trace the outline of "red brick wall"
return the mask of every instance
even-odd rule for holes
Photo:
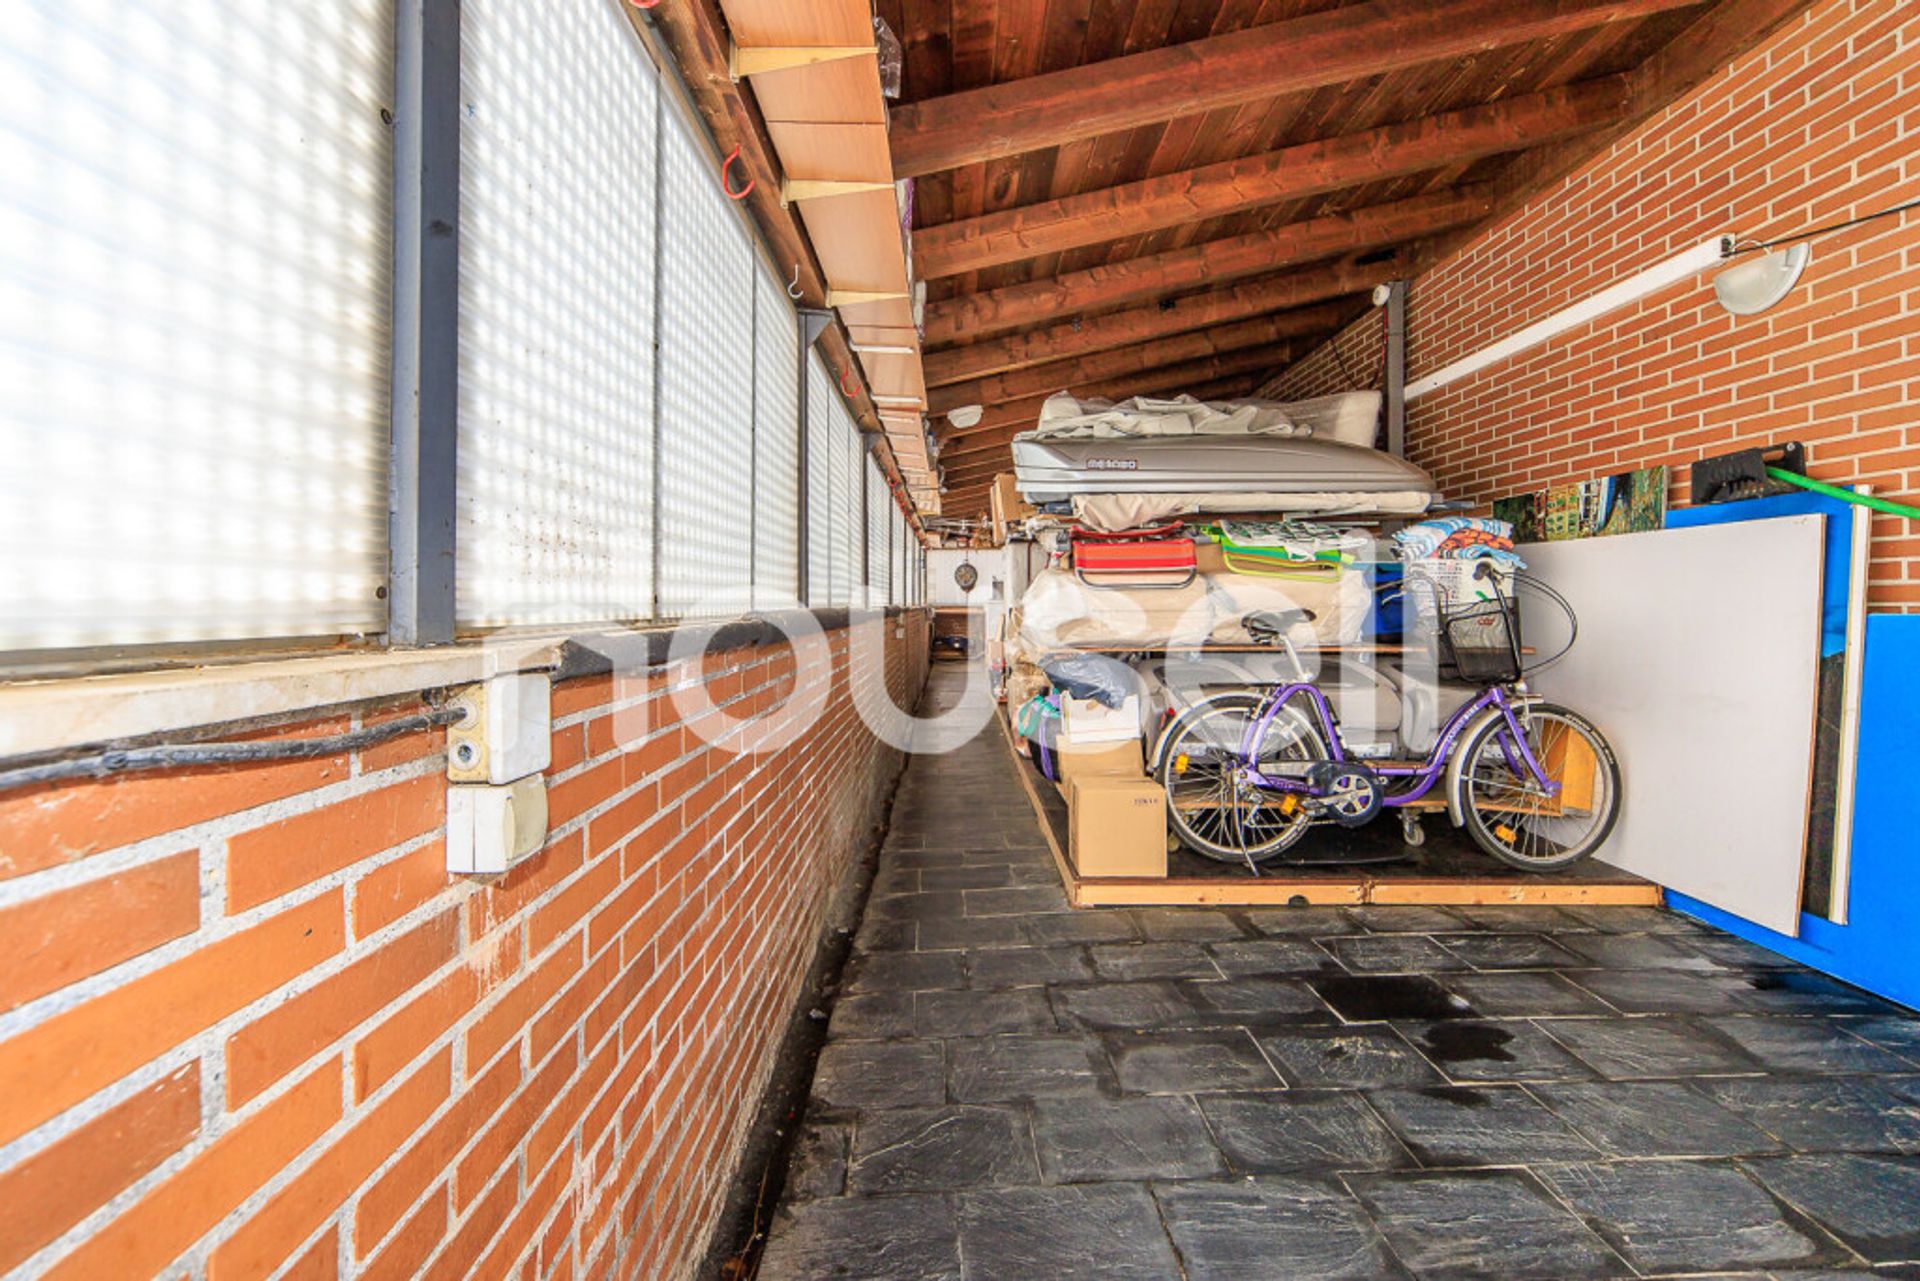
[[[836,632],[828,713],[788,749],[752,756],[705,745],[672,707],[667,683],[698,684],[734,717],[767,707],[794,687],[791,651],[757,647],[708,656],[701,670],[571,680],[556,686],[549,844],[502,878],[451,878],[444,872],[444,734],[418,734],[346,757],[215,773],[148,775],[0,797],[0,1273],[29,1260],[57,1278],[132,1278],[203,1267],[211,1281],[264,1277],[296,1257],[288,1277],[675,1277],[700,1258],[822,925],[829,893],[863,848],[900,760],[857,720],[847,689],[846,632]],[[879,671],[861,673],[908,706],[925,675],[926,618],[916,612]],[[395,712],[364,707],[284,731],[323,734]]]
[[[1454,495],[1481,501],[1657,462],[1675,468],[1672,501],[1687,500],[1685,467],[1697,457],[1796,438],[1810,444],[1812,475],[1835,482],[1871,482],[1884,494],[1914,502],[1920,487],[1920,211],[1819,239],[1803,283],[1783,304],[1757,318],[1734,318],[1716,305],[1706,277],[1670,289],[1414,402],[1409,413],[1409,452]],[[1889,0],[1825,0],[1702,86],[1411,284],[1409,374],[1415,379],[1679,251],[1724,231],[1760,241],[1920,199],[1920,5]],[[1920,609],[1920,533],[1896,517],[1876,517],[1871,600],[1881,608]],[[1351,386],[1325,348],[1285,373],[1273,390],[1286,397],[1322,394]],[[1379,319],[1370,314],[1342,335],[1349,370],[1366,384],[1379,368]]]

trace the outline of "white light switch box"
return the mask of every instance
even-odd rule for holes
[[[492,874],[504,872],[516,862],[539,850],[545,841],[548,824],[547,798],[544,778],[536,774],[507,785],[455,784],[447,788],[447,847],[448,872],[460,874]]]
[[[464,719],[448,728],[448,777],[451,782],[504,785],[522,777],[544,771],[551,764],[551,685],[545,674],[500,675],[461,690],[452,703],[466,712]]]

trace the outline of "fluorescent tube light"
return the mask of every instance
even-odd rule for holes
[[[1408,385],[1404,399],[1411,401],[1487,367],[1545,343],[1560,334],[1641,299],[1720,264],[1732,254],[1734,242],[1731,236],[1718,236],[1674,256]]]

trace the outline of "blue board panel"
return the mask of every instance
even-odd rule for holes
[[[1796,515],[1817,514],[1827,517],[1824,527],[1824,554],[1821,657],[1829,657],[1845,650],[1850,577],[1852,504],[1806,491],[1779,496],[1677,509],[1666,514],[1666,527],[1675,528],[1720,524]]]
[[[1920,1009],[1920,851],[1916,851],[1912,800],[1915,738],[1920,723],[1920,615],[1870,615],[1867,622],[1849,897],[1850,924],[1843,926],[1803,913],[1800,939],[1789,938],[1682,895],[1668,894],[1669,906],[1789,958],[1916,1009]]]

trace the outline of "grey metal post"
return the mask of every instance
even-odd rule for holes
[[[452,642],[455,634],[455,553],[457,452],[460,0],[401,0],[397,7],[396,94],[394,110],[394,287],[389,489],[389,643],[419,647]]]
[[[1397,280],[1387,284],[1386,317],[1386,444],[1388,453],[1404,458],[1406,450],[1406,315],[1407,281]]]

